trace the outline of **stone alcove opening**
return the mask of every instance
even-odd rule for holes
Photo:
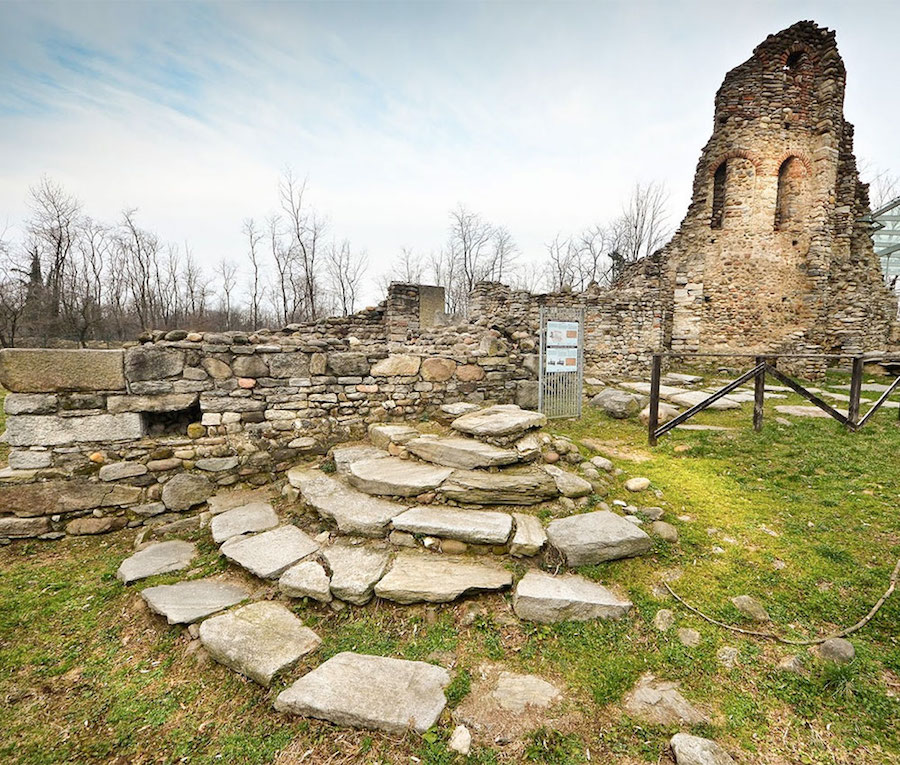
[[[189,424],[200,422],[201,418],[201,409],[198,402],[186,408],[168,411],[148,412],[141,412],[142,425],[144,434],[151,437],[172,436],[186,436]]]

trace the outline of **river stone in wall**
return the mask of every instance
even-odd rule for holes
[[[652,545],[650,537],[633,523],[609,511],[597,511],[555,520],[548,525],[547,532],[550,543],[563,554],[569,566],[588,565],[616,559],[640,555],[649,551]]]

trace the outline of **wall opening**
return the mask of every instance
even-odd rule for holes
[[[802,162],[796,156],[791,156],[784,161],[779,169],[774,226],[776,232],[790,227],[801,220],[803,214],[804,200],[804,191],[806,171]]]
[[[804,51],[794,51],[787,58],[783,68],[784,72],[794,72],[800,67],[804,59]]]
[[[186,436],[188,427],[191,423],[201,422],[201,409],[199,403],[184,409],[158,412],[142,412],[141,416],[144,435],[153,437],[173,435]]]
[[[715,171],[713,179],[712,211],[710,225],[711,229],[721,229],[724,217],[727,161],[723,161]]]

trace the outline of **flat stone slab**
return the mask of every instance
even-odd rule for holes
[[[623,705],[628,713],[644,722],[659,725],[693,724],[710,723],[709,718],[688,702],[679,691],[676,683],[657,680],[652,674],[645,674],[625,697]]]
[[[300,490],[303,500],[321,516],[334,521],[340,531],[347,534],[356,534],[373,537],[385,536],[389,532],[391,520],[406,510],[407,506],[381,499],[359,491],[317,470],[303,470],[296,468],[288,471],[288,479],[291,485]]]
[[[236,604],[249,597],[250,593],[240,586],[208,579],[202,579],[147,588],[140,593],[152,611],[166,617],[169,624],[190,624]]]
[[[220,492],[207,499],[209,513],[214,515],[253,503],[269,501],[272,495],[272,487],[267,486],[251,489],[234,489]]]
[[[424,436],[413,439],[405,444],[407,451],[423,460],[448,467],[469,469],[508,465],[520,461],[520,455],[516,449],[507,449],[480,442],[474,439],[459,437],[441,438]]]
[[[361,460],[385,458],[391,456],[388,452],[378,447],[366,444],[357,444],[359,445],[337,446],[332,450],[332,457],[335,463],[337,473],[343,475],[347,475],[351,464]],[[290,470],[288,476],[290,479]]]
[[[509,514],[496,512],[456,510],[440,505],[428,505],[411,508],[393,519],[393,528],[415,534],[430,535],[477,544],[504,544],[508,541],[512,528],[512,518]]]
[[[565,497],[575,498],[590,495],[593,490],[592,485],[586,480],[555,465],[543,465],[542,469],[551,476],[555,482],[558,492]]]
[[[517,584],[513,597],[513,610],[520,619],[546,624],[569,620],[584,621],[595,619],[618,619],[624,617],[632,607],[632,603],[619,598],[604,586],[577,575],[567,575],[553,576],[541,571],[529,571]]]
[[[552,521],[548,526],[547,533],[550,543],[563,554],[569,566],[588,565],[628,557],[640,555],[647,552],[653,544],[650,537],[633,523],[609,511],[595,511]]]
[[[225,542],[220,549],[227,558],[260,578],[274,578],[279,576],[289,567],[318,551],[319,545],[296,526],[285,525],[265,532],[248,537],[233,538]]]
[[[348,479],[353,486],[368,494],[394,496],[414,496],[434,490],[444,482],[452,473],[451,469],[391,457],[386,459],[377,459],[361,460],[350,465]]]
[[[268,530],[278,526],[279,520],[272,506],[264,502],[255,502],[247,505],[226,511],[213,517],[210,526],[213,539],[215,543],[220,544],[230,538],[250,533],[254,533]]]
[[[735,762],[725,750],[714,741],[704,738],[683,733],[678,733],[669,741],[677,765],[735,765]]]
[[[499,675],[495,688],[491,691],[490,696],[502,709],[516,713],[521,713],[528,707],[546,708],[562,698],[562,694],[558,688],[540,677],[533,675],[527,675],[503,671]]]
[[[534,516],[521,513],[512,513],[515,524],[515,531],[510,546],[510,554],[515,557],[526,557],[535,555],[546,545],[547,537],[540,519]]]
[[[493,473],[473,470],[455,470],[441,486],[439,490],[442,495],[457,502],[468,504],[493,504],[526,505],[536,504],[559,495],[555,480],[541,468],[530,467]]]
[[[386,424],[379,423],[370,425],[368,431],[369,437],[375,447],[382,449],[387,449],[390,444],[402,445],[413,439],[417,438],[421,434],[414,428],[400,424]]]
[[[208,619],[200,625],[199,638],[204,647],[214,660],[268,688],[275,675],[294,666],[300,658],[316,649],[321,642],[320,638],[285,607],[276,603],[263,601],[247,605],[230,613]]]
[[[364,605],[372,598],[374,586],[383,576],[390,562],[390,555],[387,550],[374,549],[361,546],[335,545],[322,550],[332,572],[330,590],[333,596],[356,605]]]
[[[405,604],[417,602],[449,602],[469,592],[504,589],[512,584],[512,575],[508,571],[484,564],[472,562],[466,559],[411,553],[402,553],[397,556],[391,569],[375,586],[375,594],[381,598]]]
[[[540,413],[528,410],[524,410],[515,405],[496,405],[460,416],[451,423],[451,427],[456,430],[473,436],[504,440],[517,438],[526,431],[544,426],[547,421],[546,416]]]
[[[332,598],[329,577],[324,568],[318,561],[308,560],[296,564],[285,571],[279,579],[279,590],[289,597],[310,597],[321,602],[330,602]]]
[[[832,417],[828,413],[816,406],[808,405],[776,405],[775,409],[778,413],[792,416],[812,418],[828,418]]]
[[[115,576],[125,584],[152,576],[185,569],[189,566],[197,551],[195,545],[185,541],[175,540],[152,544],[128,557],[120,565]]]
[[[478,410],[481,408],[476,404],[465,402],[455,402],[457,403],[445,404],[440,407],[440,408],[443,413],[455,418]]]
[[[380,730],[401,735],[410,728],[422,734],[436,723],[446,704],[444,690],[450,682],[450,675],[445,669],[428,663],[344,652],[336,655],[298,680],[275,699],[275,710],[325,720],[343,726]]]
[[[689,391],[668,397],[672,403],[688,408],[695,406],[708,398],[710,394],[702,391]],[[738,409],[741,407],[741,403],[728,396],[726,396],[710,404],[707,408],[713,410],[727,410]]]

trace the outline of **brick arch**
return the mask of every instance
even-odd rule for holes
[[[788,47],[784,49],[778,59],[780,69],[784,70],[787,65],[788,60],[794,55],[798,53],[804,54],[812,67],[815,68],[818,62],[815,50],[807,44],[802,42],[794,42]]]
[[[725,162],[729,159],[734,159],[739,158],[748,160],[753,164],[755,172],[758,176],[763,165],[761,160],[748,150],[739,148],[732,148],[717,156],[715,160],[708,165],[707,172],[709,178],[713,177],[723,162]]]
[[[804,168],[807,176],[812,176],[813,170],[813,166],[811,161],[805,153],[795,150],[789,150],[782,153],[778,158],[774,166],[774,170],[773,175],[777,176],[785,162],[789,159],[794,158],[800,161]]]

